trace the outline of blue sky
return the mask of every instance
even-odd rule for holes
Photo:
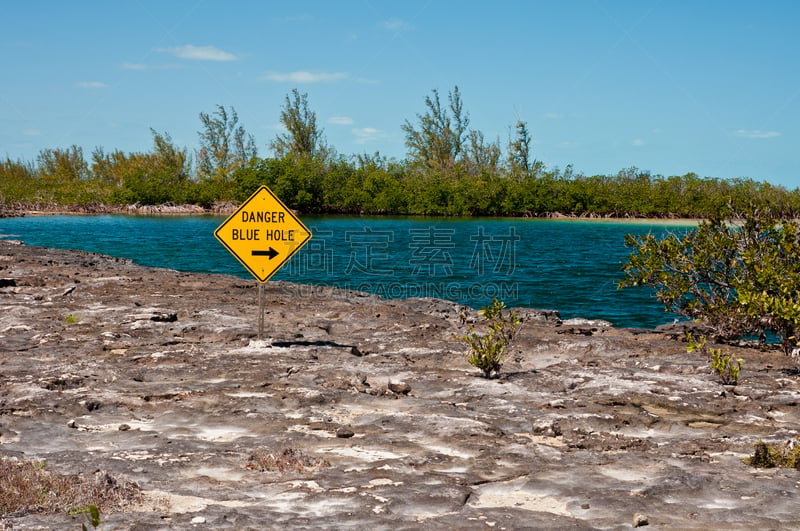
[[[410,0],[217,2],[213,1],[5,2],[0,39],[0,156],[33,161],[41,149],[80,145],[88,158],[95,147],[147,152],[153,146],[150,128],[169,134],[178,145],[197,148],[200,112],[213,112],[218,104],[235,109],[243,126],[254,135],[261,156],[270,156],[268,144],[280,131],[279,114],[287,94],[295,88],[306,94],[328,141],[341,154],[374,153],[401,159],[407,154],[401,124],[425,111],[424,100],[436,88],[444,98],[457,84],[472,127],[505,147],[514,122],[526,121],[534,139],[533,157],[554,168],[572,164],[576,173],[610,175],[632,165],[662,175],[696,174],[724,178],[746,177],[800,188],[800,3],[789,1],[503,1]]]

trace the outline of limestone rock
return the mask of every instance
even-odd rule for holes
[[[339,438],[349,438],[354,436],[355,432],[350,428],[346,426],[343,426],[338,428],[336,432],[336,436]]]
[[[667,529],[743,529],[800,528],[795,492],[798,478],[794,470],[755,470],[743,462],[759,440],[783,443],[796,437],[800,418],[797,361],[781,353],[737,346],[726,347],[745,362],[738,386],[729,390],[718,384],[705,359],[686,352],[685,343],[670,334],[616,329],[596,320],[562,322],[555,310],[518,310],[524,321],[497,379],[484,379],[465,361],[463,344],[454,338],[476,314],[452,302],[425,299],[385,301],[374,295],[280,282],[266,283],[268,341],[257,341],[257,284],[242,278],[154,269],[90,253],[41,249],[0,240],[0,458],[45,462],[49,472],[93,476],[138,485],[142,498],[137,504],[102,514],[102,525],[110,529],[284,528],[421,529],[607,529],[652,525]],[[23,511],[0,516],[0,529],[69,529],[81,525],[75,515]],[[248,467],[250,456],[259,456],[265,466]],[[64,322],[69,314],[80,317],[78,324]]]
[[[407,395],[411,391],[411,387],[408,383],[404,382],[394,382],[390,380],[387,386],[389,390],[396,394],[401,395]]]

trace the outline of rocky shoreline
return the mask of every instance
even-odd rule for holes
[[[117,206],[101,204],[67,206],[55,204],[19,204],[5,205],[0,202],[0,218],[43,215],[87,215],[116,214],[151,215],[201,215],[205,214],[222,215],[228,215],[235,211],[239,204],[231,202],[216,202],[208,208],[193,204],[179,204],[169,203],[157,205],[142,204],[138,203],[121,206]],[[623,213],[619,214],[607,214],[601,215],[589,212],[579,213],[564,213],[556,211],[552,212],[534,213],[527,211],[518,213],[520,218],[531,218],[563,220],[567,219],[594,220],[623,220],[673,222],[698,222],[700,219],[686,218],[673,213],[668,213],[660,217],[648,217]],[[370,213],[367,215],[381,215],[386,213]]]
[[[229,202],[218,202],[207,208],[192,204],[179,204],[169,203],[154,205],[136,203],[122,206],[116,206],[101,204],[64,206],[56,204],[14,204],[9,206],[0,203],[0,218],[7,217],[39,216],[54,215],[90,215],[113,214],[154,215],[201,215],[206,214],[227,215],[236,210],[237,205]]]
[[[728,347],[745,362],[738,386],[721,386],[704,359],[686,352],[685,344],[666,333],[617,329],[600,322],[560,319],[556,311],[523,310],[524,323],[498,379],[486,380],[464,361],[464,347],[452,336],[464,330],[462,307],[434,299],[384,300],[367,294],[278,282],[267,283],[266,339],[257,340],[257,284],[237,277],[186,273],[138,266],[127,261],[84,252],[36,248],[0,239],[0,458],[44,462],[50,471],[135,483],[141,495],[132,505],[100,515],[107,529],[590,529],[790,529],[799,527],[800,471],[793,469],[756,469],[743,462],[758,441],[793,441],[800,427],[800,372],[795,361],[775,351]],[[84,515],[34,513],[0,515],[0,529],[80,528]],[[466,311],[466,323],[475,322],[475,312]]]

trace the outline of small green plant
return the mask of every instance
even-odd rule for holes
[[[736,385],[743,365],[743,360],[735,357],[730,353],[726,353],[720,348],[712,348],[708,346],[706,337],[702,335],[699,339],[695,340],[691,334],[687,334],[687,340],[688,344],[687,349],[688,352],[698,352],[709,357],[709,362],[713,371],[719,378],[721,383],[725,385]]]
[[[455,335],[457,339],[467,344],[469,348],[467,354],[467,360],[469,364],[481,370],[486,379],[498,374],[502,366],[506,349],[520,328],[522,321],[515,312],[504,313],[505,304],[494,297],[492,304],[484,308],[478,312],[485,321],[487,330],[483,333],[476,332],[473,325],[469,326],[467,334]]]
[[[764,468],[773,468],[777,467],[788,468],[800,468],[800,441],[791,441],[791,440],[781,445],[775,444],[769,444],[759,440],[754,446],[755,450],[753,456],[744,459],[745,463],[755,467]]]
[[[64,319],[67,324],[76,324],[80,321],[80,317],[74,314],[71,313],[66,315]]]
[[[93,528],[97,528],[101,524],[100,514],[99,510],[96,505],[92,504],[77,513],[85,513],[90,524]],[[87,528],[85,524],[81,524],[82,531],[87,531]]]
[[[737,385],[739,376],[744,360],[736,358],[731,353],[723,353],[722,349],[710,349],[711,358],[710,362],[712,369],[719,377],[721,382],[725,385]]]

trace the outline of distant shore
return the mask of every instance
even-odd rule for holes
[[[9,217],[67,215],[231,215],[239,205],[232,202],[220,202],[208,207],[192,204],[180,204],[168,203],[157,205],[134,204],[126,205],[76,205],[32,204],[0,205],[0,218]],[[527,212],[514,217],[522,219],[535,219],[593,221],[648,223],[656,222],[665,224],[688,225],[699,223],[702,219],[681,217],[673,214],[655,217],[645,217],[634,215],[603,215],[588,213],[575,213],[549,212],[538,214]],[[385,216],[388,214],[370,213],[361,213],[360,215],[373,216]],[[425,215],[409,214],[392,214],[390,215],[425,217]],[[342,213],[330,215],[359,215],[358,213]],[[434,217],[449,218],[453,216],[432,216]]]
[[[42,216],[55,215],[92,215],[115,214],[174,215],[229,214],[237,208],[236,203],[222,202],[213,205],[209,208],[191,204],[184,204],[180,205],[171,203],[156,205],[133,204],[121,206],[100,204],[94,205],[67,205],[45,204],[18,204],[9,206],[0,204],[0,217]]]

